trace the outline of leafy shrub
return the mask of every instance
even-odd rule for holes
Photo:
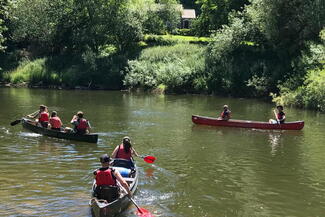
[[[315,109],[322,111],[325,111],[325,69],[319,70],[313,70],[309,72],[303,85],[294,90],[290,90],[290,89],[284,86],[280,86],[280,96],[273,95],[274,98],[273,101],[279,103],[286,105],[294,105],[299,107],[303,107]]]
[[[298,82],[293,78],[289,79],[288,81],[281,85],[279,85],[280,91],[280,95],[273,94],[273,101],[284,104],[288,105],[292,105],[320,110],[321,111],[325,111],[325,44],[324,46],[325,38],[325,28],[320,33],[320,38],[323,43],[317,44],[311,43],[308,51],[304,53],[300,61],[301,66],[299,67],[303,70],[307,70],[308,72],[301,85],[300,79],[298,77]]]
[[[129,61],[124,82],[125,85],[131,87],[142,87],[146,89],[153,89],[161,85],[165,85],[166,91],[173,92],[194,92],[206,90],[204,67],[203,49],[201,46],[188,44],[178,44],[173,46],[161,46],[144,49],[137,60]]]
[[[192,29],[178,29],[177,32],[178,35],[187,36],[194,36],[194,33]]]

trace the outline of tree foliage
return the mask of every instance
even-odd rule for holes
[[[4,35],[4,33],[7,29],[7,27],[5,25],[5,20],[7,16],[7,11],[8,1],[6,0],[4,0],[0,2],[0,52],[4,50],[5,48],[4,43],[6,39]]]
[[[115,45],[120,49],[126,49],[131,42],[138,41],[141,37],[142,32],[141,25],[127,8],[127,0],[114,0],[110,1],[100,0],[80,0],[76,1],[70,0],[66,1],[60,0],[20,0],[13,2],[11,9],[11,28],[13,39],[17,42],[26,42],[33,45],[40,46],[42,50],[49,48],[48,52],[54,51],[61,52],[64,50],[68,50],[76,52],[82,52],[90,48],[93,52],[98,53],[102,45],[111,44]]]
[[[276,91],[277,84],[283,82],[291,77],[303,78],[306,72],[301,66],[301,58],[302,52],[308,48],[308,41],[318,41],[318,35],[324,23],[324,5],[319,1],[289,0],[291,1],[269,0],[252,0],[251,5],[247,6],[243,12],[238,13],[234,16],[230,16],[230,24],[225,26],[214,35],[214,40],[209,46],[206,63],[207,68],[210,72],[210,88],[216,90],[237,95],[241,93],[250,94],[256,94],[257,88],[261,93],[259,82],[264,82],[263,86],[266,88],[262,93],[266,94],[270,91]],[[296,79],[301,85],[302,79]]]
[[[196,4],[200,7],[199,15],[197,19],[194,24],[195,32],[199,35],[209,35],[213,32],[221,28],[222,25],[228,24],[229,21],[228,18],[229,13],[233,10],[236,11],[242,11],[245,5],[250,3],[248,0],[196,0]]]

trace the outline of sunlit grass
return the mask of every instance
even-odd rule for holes
[[[26,82],[32,84],[42,83],[52,84],[56,84],[60,82],[60,79],[57,73],[49,71],[46,66],[45,64],[46,60],[45,58],[40,58],[42,59],[37,59],[33,61],[25,61],[20,64],[16,69],[10,72],[5,73],[4,75],[4,79],[9,82],[15,84]]]
[[[145,35],[144,40],[147,41],[169,41],[177,43],[183,43],[181,42],[190,43],[201,43],[205,44],[209,42],[212,39],[208,37],[201,37],[189,36],[175,35],[171,35],[167,34],[169,35]]]

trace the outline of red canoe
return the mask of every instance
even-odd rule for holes
[[[266,129],[290,130],[301,130],[304,126],[304,121],[287,122],[283,124],[271,124],[267,122],[254,121],[244,120],[239,120],[231,119],[227,121],[223,120],[219,120],[216,118],[207,117],[195,115],[192,115],[192,119],[193,123],[198,124],[214,126],[238,127],[245,128]]]

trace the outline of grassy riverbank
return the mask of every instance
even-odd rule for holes
[[[134,89],[141,89],[158,93],[166,92],[171,93],[215,93],[220,94],[220,92],[214,92],[218,87],[210,86],[212,75],[206,64],[206,52],[207,46],[204,44],[211,39],[179,36],[162,36],[148,35],[143,43],[139,45],[130,56],[120,55],[111,51],[106,55],[95,56],[90,53],[87,55],[71,57],[61,56],[37,58],[33,60],[26,60],[21,62],[17,68],[3,74],[3,81],[17,86],[24,85],[41,87],[72,88],[106,89],[117,90],[129,88]],[[279,93],[272,93],[273,101],[278,104],[298,106],[299,107],[325,111],[325,76],[323,55],[324,53],[324,47],[318,44],[316,52],[314,46],[311,50],[315,54],[306,56],[304,61],[312,59],[313,64],[308,64],[309,70],[307,74],[301,79],[289,79],[279,86]],[[267,87],[265,83],[267,81],[256,77],[246,84],[249,89],[252,85],[264,93]],[[255,97],[266,96],[268,92],[259,96],[250,92],[243,92],[240,96],[249,97]],[[220,79],[225,81],[228,78],[221,74],[222,77],[216,77],[213,79]]]
[[[204,72],[204,46],[210,38],[188,36],[156,35],[146,35],[144,40],[127,53],[121,54],[111,47],[104,49],[101,53],[97,54],[90,51],[86,52],[81,55],[69,56],[47,56],[39,58],[34,58],[27,56],[23,57],[16,67],[2,74],[2,80],[15,86],[19,86],[22,84],[30,86],[73,88],[78,87],[93,89],[110,89],[115,90],[127,88],[132,88],[155,89],[159,86],[170,92],[180,93],[206,90],[204,78],[200,77]]]

